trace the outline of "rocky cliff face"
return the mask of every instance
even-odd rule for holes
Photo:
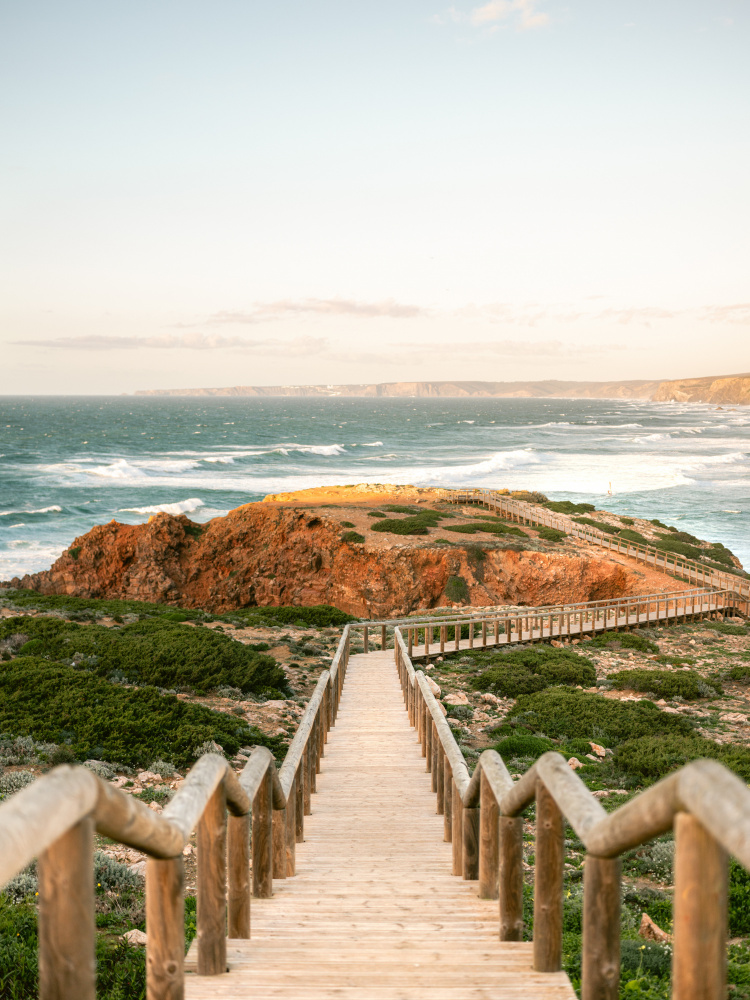
[[[441,547],[419,538],[377,545],[342,542],[340,523],[314,510],[262,503],[243,506],[202,526],[184,516],[156,515],[146,524],[131,526],[114,522],[96,527],[76,541],[49,570],[12,582],[50,594],[133,599],[224,611],[248,605],[330,604],[359,616],[386,617],[406,614],[416,609],[452,605],[445,588],[455,594],[457,585],[472,605],[525,604],[530,606],[603,598],[681,588],[678,582],[584,548],[574,553],[487,549],[472,545]]]
[[[656,401],[696,402],[733,405],[750,405],[750,373],[730,376],[693,378],[661,383],[652,398]]]

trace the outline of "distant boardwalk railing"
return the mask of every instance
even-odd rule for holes
[[[569,517],[551,512],[542,507],[515,499],[495,491],[483,489],[449,491],[446,499],[455,503],[478,503],[497,511],[506,517],[519,523],[552,527],[578,538],[620,553],[671,575],[676,576],[698,586],[732,591],[743,598],[746,614],[750,600],[750,580],[727,571],[718,570],[701,563],[655,547],[622,539],[587,525],[580,524]]]
[[[395,629],[399,628],[405,638],[410,656],[417,657],[460,650],[565,638],[591,638],[600,632],[641,627],[675,624],[710,617],[721,617],[746,609],[746,604],[734,590],[695,589],[613,598],[597,601],[570,603],[506,611],[446,613],[443,608],[428,616],[417,616],[376,623],[351,623],[351,633],[362,631],[364,652],[369,652],[374,636],[379,632],[376,642],[382,650],[395,641]]]

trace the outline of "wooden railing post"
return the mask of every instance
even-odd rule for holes
[[[148,858],[146,865],[146,996],[147,1000],[182,1000],[184,993],[184,864],[182,856],[166,860]],[[249,913],[248,909],[248,934],[249,938]]]
[[[305,777],[305,771],[303,759],[298,766],[295,781],[295,794],[296,798],[295,813],[295,840],[300,843],[304,841],[305,791],[304,793]]]
[[[439,756],[438,752],[439,738],[436,725],[431,716],[430,718],[431,742],[431,762],[430,766],[431,774],[431,790],[436,794],[438,790],[438,760]]]
[[[483,770],[481,775],[480,792],[480,836],[478,869],[479,885],[479,897],[485,899],[497,899],[499,879],[499,809],[489,782]]]
[[[605,859],[588,855],[585,860],[584,877],[582,984],[581,1000],[617,1000],[619,995],[620,975],[620,899],[621,863],[619,858]]]
[[[284,810],[286,823],[285,824],[285,839],[286,873],[287,877],[293,877],[296,873],[296,813],[297,797],[296,790],[297,778],[295,777],[290,788],[286,809]]]
[[[218,975],[226,972],[226,944],[227,922],[226,889],[226,828],[227,822],[225,789],[222,782],[211,796],[199,820],[197,828],[197,933],[198,947],[197,970],[199,975]]]
[[[462,831],[463,849],[462,872],[464,880],[476,881],[479,877],[479,835],[480,811],[479,807],[469,808],[463,807],[462,812]]]
[[[500,816],[499,820],[500,842],[499,877],[500,941],[523,941],[523,817]]]
[[[443,760],[443,804],[444,826],[444,842],[451,842],[452,838],[452,770],[449,758],[444,753]]]
[[[674,943],[672,977],[673,1000],[719,1000],[726,996],[727,875],[727,854],[696,818],[686,813],[678,813],[675,818],[675,842]]]
[[[273,781],[270,769],[271,764],[259,786],[253,804],[252,827],[253,893],[255,898],[271,898],[273,889],[273,818],[272,799]]]
[[[452,875],[461,877],[463,870],[463,835],[462,831],[463,821],[463,806],[460,793],[454,778],[451,783],[452,793]]]
[[[39,1000],[95,1000],[95,933],[93,858],[94,823],[89,817],[81,820],[58,838],[38,859],[39,906],[38,940]]]
[[[272,813],[273,843],[273,878],[280,879],[285,879],[287,872],[286,845],[286,809],[280,810],[274,809]]]
[[[536,972],[555,972],[560,970],[562,957],[563,872],[564,856],[563,819],[560,810],[542,782],[538,780],[536,796],[536,830],[535,863],[533,967]]]
[[[302,759],[302,771],[304,776],[303,785],[303,815],[311,815],[311,764],[310,766],[311,754],[310,741],[309,739],[303,752]]]
[[[250,836],[251,814],[241,816],[229,816],[227,832],[228,862],[228,938],[250,938],[251,913],[250,850]]]
[[[437,786],[436,790],[437,794],[437,802],[436,809],[438,814],[444,814],[444,760],[445,756],[443,746],[441,740],[436,739],[437,758],[434,768],[436,778]]]

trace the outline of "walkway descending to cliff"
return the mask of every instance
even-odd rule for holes
[[[498,903],[477,898],[477,884],[451,875],[451,844],[443,842],[443,817],[435,813],[435,799],[418,740],[409,722],[391,650],[350,657],[336,725],[329,732],[311,815],[305,819],[305,842],[297,845],[296,877],[275,882],[273,898],[252,900],[252,939],[227,941],[228,975],[186,977],[186,1000],[225,998],[268,1000],[496,1000],[533,997],[538,1000],[573,1000],[575,995],[565,974],[533,972],[531,942],[500,942],[498,932]],[[196,945],[192,946],[187,967],[195,969]]]

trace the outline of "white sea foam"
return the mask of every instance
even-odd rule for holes
[[[192,498],[179,502],[169,503],[139,507],[125,508],[118,509],[118,513],[128,513],[149,514],[166,513],[175,515],[192,512],[204,506],[204,502],[198,498]]]
[[[0,511],[0,516],[6,516],[16,514],[32,515],[33,514],[60,513],[62,512],[62,507],[55,505],[31,510],[16,509],[5,511]]]
[[[362,443],[361,447],[383,447],[383,441],[375,441],[373,442]]]

